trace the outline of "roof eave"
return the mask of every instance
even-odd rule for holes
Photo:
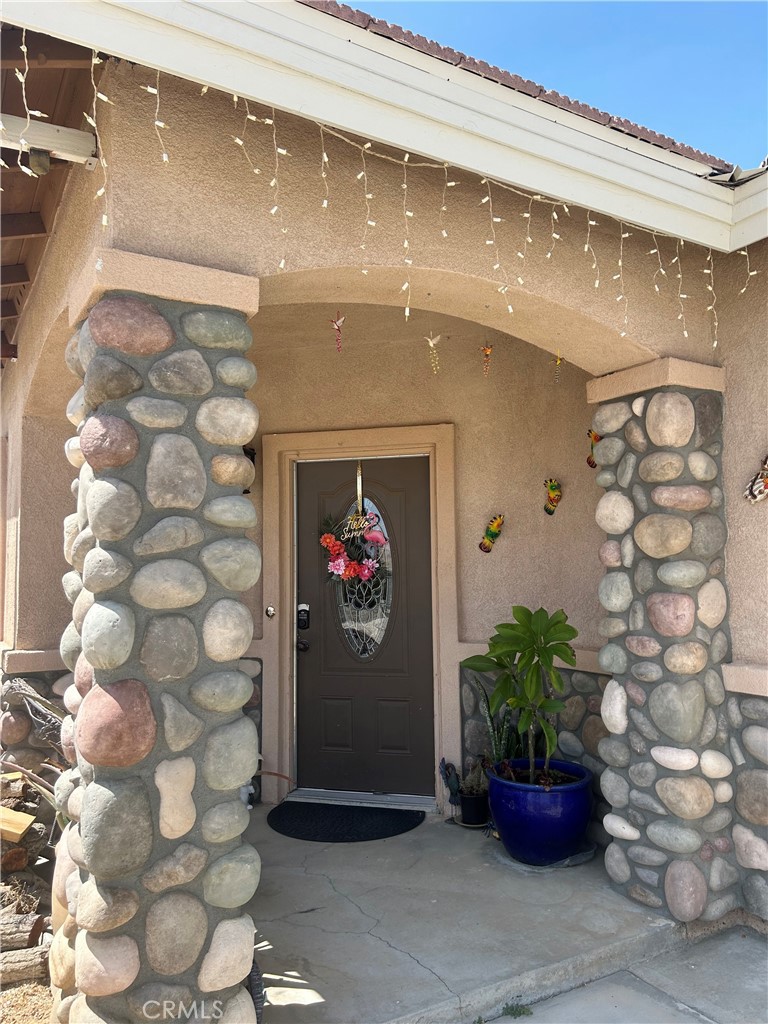
[[[241,95],[303,117],[588,209],[722,251],[729,251],[764,237],[768,213],[768,176],[763,175],[749,195],[706,179],[713,166],[661,148],[496,83],[296,2],[273,3],[251,0],[220,4],[212,0],[179,0],[149,3],[144,0],[70,0],[65,4],[31,4],[24,0],[5,0],[5,21],[89,46],[188,80]],[[747,201],[749,216],[738,214]]]

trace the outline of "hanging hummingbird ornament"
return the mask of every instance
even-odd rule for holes
[[[341,316],[339,311],[337,311],[336,318],[331,318],[330,323],[336,334],[336,348],[338,353],[341,353],[342,349],[342,327],[346,318],[345,316]]]
[[[439,373],[439,356],[437,350],[437,346],[441,338],[441,334],[433,337],[431,330],[428,336],[424,336],[424,340],[428,342],[429,349],[428,349],[431,367],[434,374]]]
[[[553,383],[557,385],[561,384],[561,365],[563,360],[558,350],[555,359],[549,360],[555,364]]]
[[[490,370],[491,357],[493,349],[493,345],[483,345],[480,349],[483,355],[483,377],[488,378]]]

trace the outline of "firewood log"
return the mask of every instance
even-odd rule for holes
[[[36,946],[31,948],[10,950],[0,953],[0,979],[4,986],[16,982],[32,980],[44,980],[48,978],[48,946]]]

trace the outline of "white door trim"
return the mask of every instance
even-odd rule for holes
[[[418,455],[430,457],[430,491],[434,708],[436,762],[443,754],[447,760],[460,760],[461,748],[458,672],[458,604],[457,600],[454,433],[453,424],[266,435],[263,439],[263,605],[277,610],[273,618],[265,617],[263,642],[262,743],[265,769],[293,777],[296,760],[295,735],[295,586],[296,564],[295,539],[295,467],[297,462]],[[273,803],[283,798],[291,787],[284,780],[264,775],[262,789],[264,802]],[[442,793],[437,764],[435,768],[435,793]]]

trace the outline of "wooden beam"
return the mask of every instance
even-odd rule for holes
[[[31,279],[29,273],[25,264],[15,264],[0,267],[0,287],[6,287],[20,285],[30,283]]]
[[[19,317],[19,313],[13,301],[9,299],[0,301],[0,321],[4,322],[8,320],[14,320]]]
[[[54,70],[71,69],[89,69],[91,65],[91,53],[85,48],[60,39],[33,32],[27,32],[26,40],[28,61],[31,69],[37,68]],[[0,40],[2,47],[0,66],[1,70],[12,70],[17,67],[24,68],[24,58],[20,48],[23,33],[18,29],[11,29],[2,32]]]
[[[3,241],[46,236],[48,232],[39,213],[25,213],[21,214],[0,214],[0,236]]]
[[[17,356],[17,346],[12,343],[3,331],[0,335],[0,359],[15,359]]]

